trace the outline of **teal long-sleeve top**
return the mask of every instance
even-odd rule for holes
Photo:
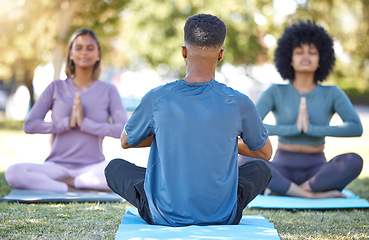
[[[263,120],[270,111],[272,111],[276,121],[276,125],[265,125],[270,135],[278,135],[278,141],[287,144],[295,144],[319,146],[325,143],[325,136],[338,137],[357,137],[362,135],[363,130],[361,122],[358,115],[346,94],[339,88],[335,86],[323,86],[318,84],[314,90],[305,94],[301,94],[290,84],[273,84],[262,94],[256,104],[257,109]],[[298,114],[300,101],[301,97],[306,97],[307,110],[310,122],[307,133],[300,133],[297,128],[296,121]],[[330,126],[331,119],[334,113],[338,114],[344,123],[338,126]]]

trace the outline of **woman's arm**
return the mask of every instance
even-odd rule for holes
[[[106,122],[97,122],[92,120],[85,116],[82,123],[81,127],[81,131],[87,132],[94,135],[101,136],[108,136],[116,138],[119,138],[127,121],[127,113],[123,105],[122,101],[118,92],[115,87],[112,86],[109,93],[109,108],[108,110],[110,114],[111,120],[112,118],[112,123]]]
[[[335,87],[332,93],[333,103],[333,110],[342,118],[343,124],[337,126],[323,125],[325,126],[319,125],[314,125],[310,123],[307,131],[307,135],[318,137],[332,136],[333,137],[358,137],[362,135],[363,130],[362,125],[360,119],[358,115],[346,94],[342,90],[337,87]]]
[[[281,96],[281,93],[278,88],[278,85],[274,84],[265,91],[263,93],[258,100],[256,104],[256,107],[260,115],[262,120],[264,120],[264,119],[269,112],[274,110],[276,109],[278,104],[282,102],[282,97],[287,97],[285,96]],[[278,124],[273,125],[269,124],[264,124],[267,129],[269,133],[269,135],[288,136],[292,136],[297,135],[300,133],[298,129],[296,124],[294,123],[295,124],[285,125]],[[277,117],[276,114],[275,117]]]
[[[46,134],[50,133],[55,134],[70,130],[69,125],[69,116],[61,119],[60,121],[45,122],[44,118],[48,111],[51,110],[53,103],[53,98],[54,88],[57,87],[55,80],[48,86],[37,100],[30,112],[24,124],[24,131],[29,134],[39,133]],[[52,110],[57,112],[57,109]]]

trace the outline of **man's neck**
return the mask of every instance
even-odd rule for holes
[[[186,76],[184,79],[185,81],[190,83],[199,82],[208,82],[215,78],[215,74],[216,64],[203,63],[199,62],[192,62],[187,64],[187,67]]]

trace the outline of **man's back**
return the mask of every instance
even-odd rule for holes
[[[144,97],[140,105],[144,107],[136,111],[131,122],[137,124],[150,122],[146,134],[141,134],[142,138],[137,138],[140,134],[134,131],[130,132],[130,124],[126,126],[129,141],[128,143],[133,146],[148,135],[155,135],[153,141],[145,178],[145,191],[148,199],[152,220],[158,224],[177,226],[195,224],[230,224],[233,220],[237,205],[237,181],[238,177],[237,160],[238,154],[237,137],[243,133],[249,135],[244,130],[240,104],[245,105],[252,104],[249,98],[213,80],[205,83],[189,83],[183,80],[179,80],[153,90]],[[243,107],[243,109],[250,109],[249,120],[259,117],[253,108]],[[255,146],[261,140],[256,138],[249,142],[251,147]],[[258,130],[254,126],[247,129],[250,133]]]
[[[271,176],[268,166],[259,160],[237,167],[238,152],[244,155],[268,160],[271,156],[272,150],[268,134],[252,101],[246,96],[214,80],[217,63],[222,60],[224,52],[222,48],[226,34],[226,26],[218,17],[206,14],[198,14],[187,19],[184,28],[184,44],[181,48],[183,57],[186,62],[186,76],[182,79],[154,89],[144,96],[126,125],[121,137],[122,148],[141,147],[151,147],[147,168],[141,168],[122,159],[113,159],[104,171],[110,188],[138,208],[139,214],[147,223],[174,226],[209,224],[238,224],[242,216],[242,211],[253,198],[264,190]]]

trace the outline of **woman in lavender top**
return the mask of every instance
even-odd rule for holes
[[[344,197],[341,191],[360,174],[363,166],[363,160],[357,153],[347,153],[338,155],[329,161],[326,160],[324,153],[325,137],[356,137],[361,136],[363,130],[359,117],[346,94],[336,86],[329,86],[319,84],[326,79],[334,65],[335,59],[332,39],[322,27],[308,21],[295,24],[287,28],[278,42],[278,46],[275,52],[275,58],[276,68],[284,79],[288,80],[289,84],[274,84],[262,94],[256,104],[257,109],[263,119],[269,112],[273,112],[276,121],[275,125],[264,124],[271,135],[278,135],[278,148],[272,161],[268,163],[272,173],[272,179],[269,184],[267,193],[272,192],[285,195],[308,198],[321,198]],[[343,123],[337,126],[330,126],[330,121],[335,112],[339,115]],[[242,155],[239,159],[239,165],[248,159]]]
[[[101,48],[97,37],[93,31],[87,29],[83,29],[76,32],[72,37],[69,44],[66,62],[66,80],[55,80],[49,85],[37,100],[24,124],[24,132],[32,134],[38,133],[45,134],[52,134],[52,141],[51,152],[44,163],[40,164],[32,163],[21,163],[10,166],[5,173],[6,179],[10,186],[19,189],[25,189],[55,191],[65,191],[79,189],[108,190],[104,174],[104,169],[108,162],[105,160],[102,149],[102,143],[105,136],[119,138],[127,119],[127,115],[119,94],[116,88],[112,85],[99,80],[101,68]],[[51,110],[51,122],[47,122],[43,119],[49,110]]]

